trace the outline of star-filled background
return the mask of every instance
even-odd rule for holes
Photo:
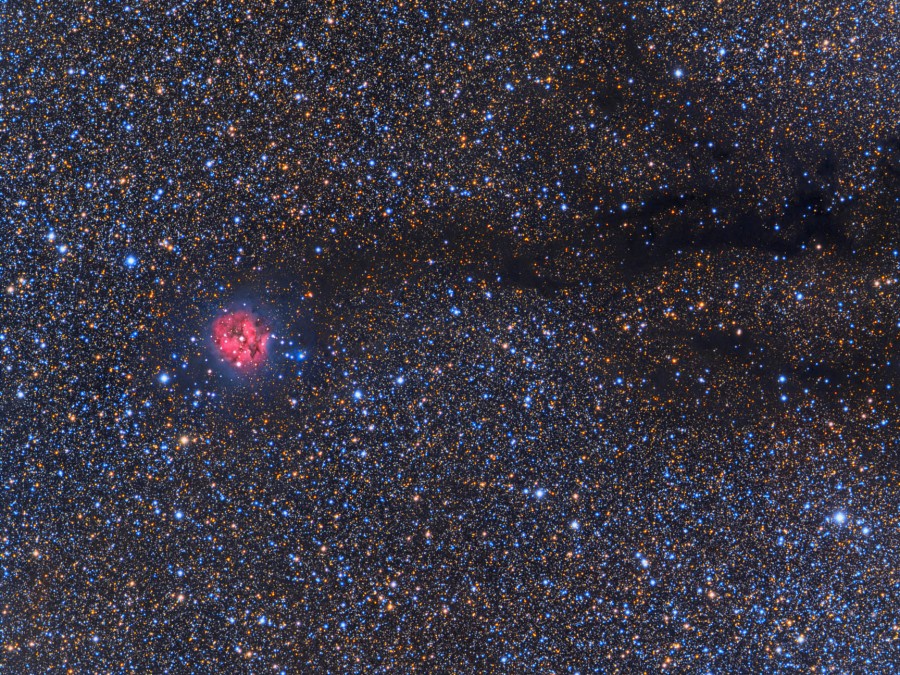
[[[900,462],[900,354],[900,10],[894,0],[798,2],[328,2],[62,2],[0,4],[0,670],[12,673],[891,673],[900,665]]]

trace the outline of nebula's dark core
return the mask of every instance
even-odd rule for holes
[[[219,357],[228,364],[240,370],[247,371],[262,365],[267,359],[267,342],[271,331],[263,318],[251,312],[242,310],[221,315],[212,322],[212,340]]]

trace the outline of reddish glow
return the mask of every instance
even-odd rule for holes
[[[267,356],[267,340],[271,331],[262,318],[248,311],[238,311],[224,314],[213,320],[212,333],[213,342],[221,358],[236,368],[244,370],[255,368],[263,363]]]

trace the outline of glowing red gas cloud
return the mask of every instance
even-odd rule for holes
[[[257,315],[249,311],[240,310],[223,314],[215,319],[212,324],[212,339],[220,357],[231,366],[241,370],[252,370],[265,362],[267,355],[267,341],[271,332],[265,321]]]

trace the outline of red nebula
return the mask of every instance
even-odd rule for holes
[[[219,316],[212,322],[212,338],[221,358],[234,367],[245,370],[255,368],[265,361],[267,354],[267,340],[271,331],[262,318],[248,311],[237,311]]]

